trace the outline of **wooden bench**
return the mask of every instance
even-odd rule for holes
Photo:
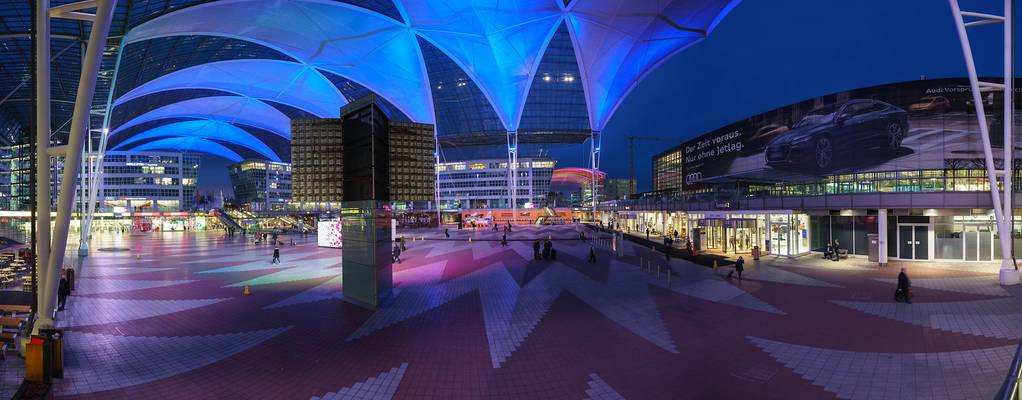
[[[31,306],[25,305],[20,305],[2,304],[0,307],[0,313],[19,314],[27,314],[31,313]]]
[[[0,317],[0,328],[14,328],[19,329],[23,326],[26,321],[27,323],[27,318],[23,317]]]

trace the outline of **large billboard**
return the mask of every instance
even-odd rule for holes
[[[846,91],[811,99],[750,117],[711,132],[684,144],[683,172],[686,189],[698,187],[700,183],[731,180],[797,181],[814,179],[819,176],[863,172],[882,172],[904,170],[977,169],[984,167],[982,147],[971,89],[966,79],[939,79],[904,82]],[[984,89],[981,97],[987,114],[996,161],[1000,166],[1003,138],[1003,95],[997,91]]]

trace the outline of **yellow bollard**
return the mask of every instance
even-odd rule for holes
[[[250,296],[251,294],[251,290],[249,285],[245,285],[243,288],[243,295],[246,296]]]

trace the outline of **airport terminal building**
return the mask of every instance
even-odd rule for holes
[[[632,231],[675,234],[689,240],[701,250],[733,254],[750,253],[756,245],[767,254],[798,255],[821,250],[833,240],[853,255],[869,255],[871,241],[885,248],[889,259],[983,261],[1001,258],[977,119],[967,79],[939,79],[896,83],[841,92],[810,99],[738,121],[653,156],[654,190],[628,200],[604,202],[600,219]],[[996,168],[1003,164],[1002,94],[992,91],[981,95],[987,109]],[[1018,237],[1022,219],[1015,215],[1012,235]],[[1017,252],[1022,240],[1014,240]],[[1016,171],[1015,188],[1020,187]]]

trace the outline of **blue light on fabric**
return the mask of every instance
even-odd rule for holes
[[[285,138],[290,138],[290,121],[288,117],[275,108],[259,100],[247,97],[233,96],[212,96],[186,100],[155,109],[130,120],[112,130],[110,134],[115,134],[133,126],[162,119],[177,118],[186,118],[207,119],[251,126],[275,133]]]
[[[262,1],[242,0],[225,0],[193,6],[161,16],[136,27],[126,35],[125,42],[130,43],[159,37],[189,35],[207,35],[237,38],[270,47],[305,64],[340,75],[368,88],[391,102],[415,122],[433,123],[432,105],[425,68],[420,59],[415,35],[407,26],[389,17],[346,3],[321,0]]]
[[[273,161],[281,161],[277,154],[261,141],[250,133],[229,123],[215,120],[194,120],[177,122],[156,127],[130,137],[117,145],[114,149],[122,149],[140,140],[164,137],[191,138],[203,139],[209,141],[213,139],[240,145],[250,149]]]
[[[145,151],[166,150],[201,153],[209,154],[225,158],[234,162],[241,162],[243,159],[239,154],[216,142],[196,137],[175,137],[151,141],[134,147],[131,151]]]
[[[127,101],[146,95],[163,91],[179,89],[213,89],[253,98],[270,100],[301,109],[321,117],[338,117],[340,108],[347,103],[346,99],[324,75],[310,66],[286,61],[253,59],[251,60],[231,60],[208,63],[179,70],[159,77],[143,84],[127,92],[114,102],[115,107]]]

